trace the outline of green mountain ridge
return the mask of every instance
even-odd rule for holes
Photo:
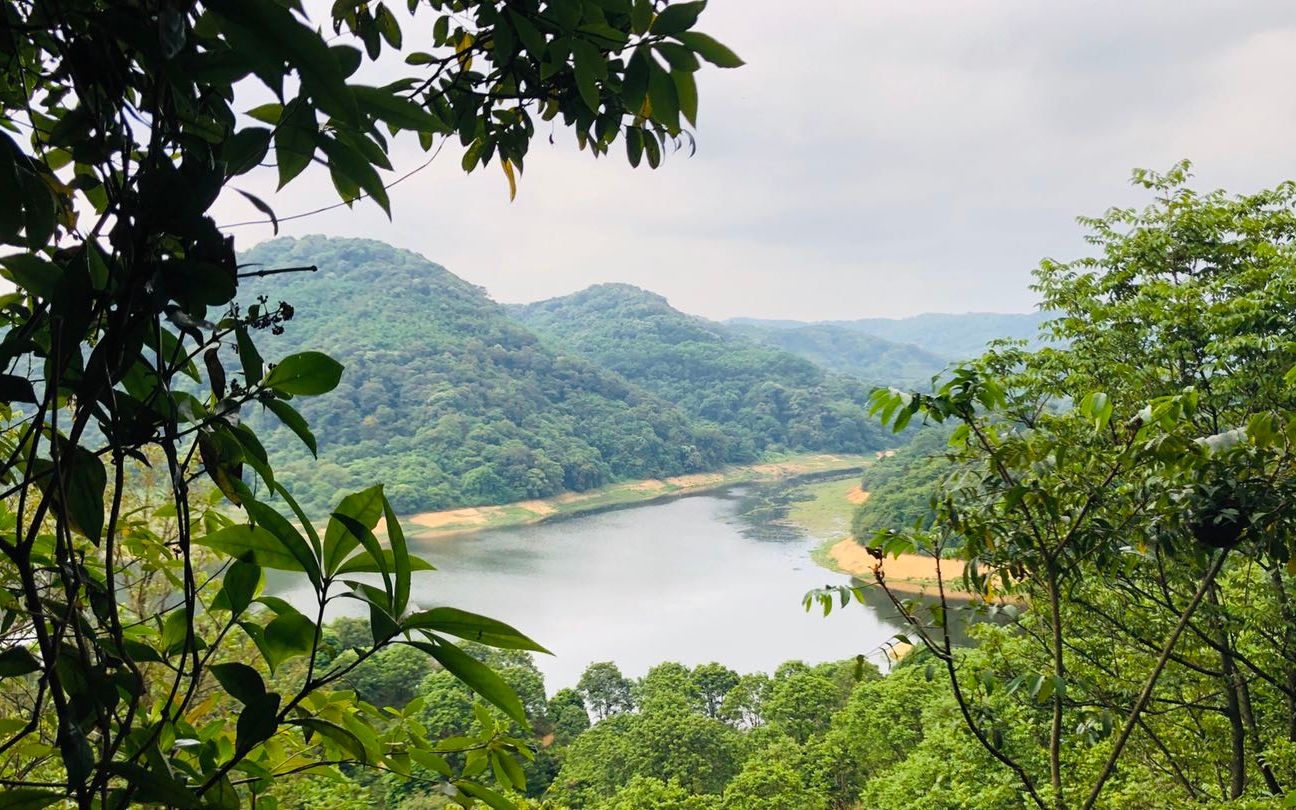
[[[872,384],[923,387],[948,366],[948,359],[911,344],[896,343],[865,332],[828,324],[808,324],[794,328],[769,327],[754,323],[731,323],[726,326],[732,332],[771,347],[782,349],[833,371],[854,376]]]
[[[341,494],[382,480],[397,510],[408,512],[502,503],[591,489],[613,482],[700,472],[781,452],[868,452],[897,443],[864,410],[871,383],[902,384],[941,361],[918,350],[856,335],[848,343],[858,378],[831,372],[795,354],[741,335],[741,330],[674,310],[662,296],[623,284],[603,284],[565,298],[508,308],[438,264],[377,241],[312,236],[263,242],[240,257],[245,265],[268,269],[315,266],[318,271],[278,274],[245,283],[243,301],[288,302],[296,312],[281,335],[263,336],[268,359],[304,350],[326,351],[347,368],[337,391],[297,402],[318,438],[321,458],[313,460],[292,434],[257,413],[248,417],[307,510],[321,511]]]
[[[731,443],[731,460],[750,460],[770,450],[811,450],[865,452],[889,446],[895,442],[864,410],[870,386],[862,380],[829,372],[800,356],[750,340],[724,325],[675,310],[664,297],[626,284],[600,284],[567,296],[509,308],[514,317],[541,334],[672,403],[691,416],[717,427]]]
[[[418,255],[371,240],[308,237],[275,239],[247,251],[241,261],[271,268],[315,264],[318,272],[277,275],[247,285],[247,302],[260,295],[290,303],[297,313],[282,335],[264,339],[268,357],[309,349],[327,352],[347,367],[337,391],[297,403],[319,439],[320,461],[311,460],[291,434],[253,416],[253,425],[268,425],[262,439],[307,509],[321,510],[339,494],[382,480],[396,508],[405,512],[512,501],[592,488],[615,480],[680,474],[711,468],[724,462],[726,449],[674,407],[581,358],[553,349],[511,318],[481,290]]]
[[[773,319],[733,318],[725,323],[741,330],[754,330],[785,347],[796,340],[789,333],[844,330],[867,334],[893,343],[908,344],[946,361],[961,361],[979,356],[990,341],[998,339],[1024,340],[1029,347],[1036,348],[1044,344],[1039,328],[1054,316],[1047,312],[1013,313],[970,312],[966,313],[928,313],[902,318],[873,318],[811,322]]]

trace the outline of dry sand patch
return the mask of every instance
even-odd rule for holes
[[[476,526],[486,524],[488,516],[483,508],[467,507],[458,509],[435,512],[420,513],[409,518],[411,523],[429,529],[437,529],[452,525],[457,526]]]
[[[903,554],[898,557],[887,556],[882,562],[882,569],[889,582],[934,583],[937,578],[936,560],[931,557],[913,554]],[[833,545],[829,552],[831,558],[842,571],[861,578],[871,579],[877,560],[866,551],[865,547],[848,537]],[[940,566],[941,574],[947,582],[961,578],[964,565],[960,560],[942,560]]]

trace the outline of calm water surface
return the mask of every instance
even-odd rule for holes
[[[784,660],[826,661],[864,654],[880,660],[879,646],[897,630],[874,611],[857,604],[828,616],[803,610],[800,601],[807,589],[849,581],[814,564],[809,555],[817,540],[785,531],[770,532],[748,513],[747,490],[737,489],[537,525],[420,542],[412,549],[439,569],[415,574],[412,600],[424,607],[448,605],[483,613],[516,626],[555,653],[535,656],[550,691],[574,685],[589,662],[613,660],[627,676],[640,676],[656,663],[669,660],[691,665],[715,660],[741,672],[770,671]]]

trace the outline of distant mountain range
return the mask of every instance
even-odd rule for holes
[[[268,359],[309,348],[329,352],[347,367],[338,391],[300,403],[319,440],[320,461],[311,460],[292,435],[256,414],[250,417],[298,497],[313,511],[325,509],[341,493],[383,480],[396,507],[404,512],[513,501],[596,487],[614,481],[698,472],[783,451],[865,452],[894,445],[897,440],[866,414],[865,403],[872,384],[920,385],[958,352],[947,348],[979,341],[958,327],[958,315],[942,323],[944,352],[892,340],[849,325],[746,321],[722,324],[676,311],[659,295],[624,284],[605,284],[553,300],[507,308],[491,300],[484,291],[418,255],[371,240],[308,237],[268,241],[243,254],[242,261],[267,267],[316,265],[318,273],[274,275],[245,285],[244,301],[261,296],[290,303],[297,312],[283,335],[262,337]],[[1021,334],[1021,316],[1000,317],[1007,335]],[[979,335],[994,327],[982,316],[971,316]]]
[[[801,354],[794,346],[830,346],[837,343],[849,346],[843,334],[858,333],[894,343],[909,344],[947,362],[967,360],[980,355],[988,342],[998,339],[1024,340],[1031,347],[1041,346],[1040,327],[1053,316],[1045,312],[1015,314],[987,313],[945,314],[932,313],[902,318],[873,318],[845,321],[804,322],[800,321],[735,318],[725,322],[753,337]],[[841,362],[832,351],[825,351],[821,362],[835,368]]]

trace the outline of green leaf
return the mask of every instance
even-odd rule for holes
[[[128,781],[135,790],[133,802],[149,805],[155,804],[187,810],[195,810],[204,806],[202,801],[191,788],[178,781],[164,770],[146,768],[138,764],[127,762],[114,762],[109,765],[110,772]]]
[[[697,71],[700,65],[696,56],[690,49],[680,44],[669,42],[660,42],[655,45],[656,52],[662,56],[670,66],[673,72],[678,71],[689,73]]]
[[[390,216],[390,202],[383,181],[371,161],[358,149],[340,139],[324,137],[319,140],[319,145],[328,157],[328,165],[335,177],[340,175],[367,193]]]
[[[513,689],[487,666],[466,653],[454,644],[439,639],[434,643],[409,642],[414,646],[427,652],[448,671],[482,697],[503,711],[508,716],[524,727],[529,727],[523,706]]]
[[[0,810],[40,810],[63,800],[67,797],[63,792],[30,788],[7,788],[0,793]]]
[[[235,188],[235,190],[246,199],[260,212],[267,217],[272,225],[272,233],[277,236],[279,227],[278,219],[271,207],[260,198],[248,192]]]
[[[228,609],[236,616],[241,614],[252,602],[262,581],[262,571],[256,564],[235,559],[230,565],[225,574],[221,592],[224,596],[224,607]]]
[[[644,135],[642,130],[637,127],[631,127],[626,130],[625,136],[628,160],[632,167],[638,167],[642,159],[644,148]]]
[[[408,752],[412,760],[423,767],[446,777],[451,776],[453,772],[447,760],[440,755],[429,750],[418,748],[411,748]]]
[[[488,617],[450,607],[440,607],[412,614],[404,620],[404,626],[409,629],[431,630],[498,648],[528,650],[545,653],[550,652],[511,626]]]
[[[242,663],[230,662],[211,666],[210,671],[220,684],[224,691],[244,705],[251,705],[262,698],[267,691],[263,678],[254,668]]]
[[[458,780],[453,783],[465,793],[484,802],[496,810],[515,810],[515,805],[497,792],[478,783],[465,780]]]
[[[375,560],[368,553],[354,555],[346,560],[333,574],[338,577],[349,574],[360,573],[380,573],[384,568],[389,571],[394,571],[396,566],[393,549],[384,548],[381,560]],[[413,555],[408,555],[409,568],[410,572],[419,571],[432,571],[436,568],[425,560]]]
[[[236,727],[236,751],[247,752],[258,744],[273,736],[278,726],[277,714],[279,710],[280,696],[276,693],[265,693],[246,705],[239,715]]]
[[[445,133],[448,129],[439,119],[420,106],[390,90],[376,87],[354,86],[354,91],[363,111],[372,116],[395,128],[420,132]]]
[[[277,485],[275,492],[283,498],[298,519],[300,525],[306,532],[317,559],[322,559],[322,544],[314,526],[295,499],[287,489],[281,485]]]
[[[379,572],[382,577],[385,591],[389,598],[386,608],[394,617],[395,599],[391,581],[390,570],[383,566],[386,561],[386,556],[371,529],[365,526],[358,521],[346,515],[334,512],[330,518],[330,523],[335,520],[342,524],[348,534],[357,540],[365,549],[364,555],[379,565]]]
[[[291,405],[281,400],[269,400],[263,404],[280,419],[279,420],[295,434],[311,452],[314,457],[318,458],[317,442],[306,421]]]
[[[641,35],[647,32],[652,23],[653,15],[652,0],[633,0],[633,4],[631,14],[631,24],[633,33]]]
[[[319,563],[311,547],[291,523],[274,509],[265,504],[249,499],[244,505],[249,516],[257,526],[269,532],[281,546],[285,550],[299,563],[300,567],[318,588],[322,581]]]
[[[376,485],[357,493],[353,493],[343,498],[333,513],[346,516],[372,531],[383,513],[383,500],[382,485]],[[340,521],[335,518],[330,518],[325,534],[323,546],[324,571],[331,577],[360,542],[361,538],[357,537]]]
[[[697,2],[678,3],[668,6],[658,14],[651,27],[651,33],[659,35],[675,35],[688,30],[695,24],[700,14],[706,6],[705,0]]]
[[[17,244],[17,238],[24,224],[24,214],[22,204],[22,195],[15,156],[18,151],[17,146],[8,135],[0,133],[0,242],[13,244]]]
[[[680,106],[676,86],[670,75],[658,64],[653,60],[648,60],[648,95],[652,109],[652,119],[660,123],[673,133],[677,133],[680,128],[679,118]]]
[[[4,269],[3,276],[36,297],[48,300],[53,296],[63,275],[63,268],[45,259],[31,253],[23,253],[0,258],[0,266]]]
[[[632,54],[627,64],[622,85],[622,101],[629,112],[636,115],[641,111],[648,89],[649,65],[650,58],[647,54],[646,47],[638,47]]]
[[[384,493],[382,500],[386,530],[390,548],[383,550],[391,555],[392,569],[395,573],[394,613],[397,618],[403,615],[408,604],[411,585],[411,573],[417,561],[409,555],[403,529]]]
[[[507,12],[520,41],[531,56],[537,59],[543,58],[545,51],[545,39],[543,34],[522,14],[510,7]]]
[[[313,717],[294,719],[290,722],[301,727],[309,733],[316,733],[331,740],[358,762],[366,764],[370,763],[371,759],[367,750],[360,738],[350,731],[327,721]]]
[[[194,543],[210,548],[234,558],[255,563],[261,567],[287,571],[306,572],[304,565],[274,534],[262,527],[245,524],[237,524],[220,529],[210,534],[194,539]]]
[[[66,515],[73,529],[85,536],[97,545],[101,538],[104,520],[104,493],[107,483],[107,475],[103,464],[97,455],[81,447],[73,447],[60,437],[63,484],[59,486],[53,473],[54,466],[47,462],[41,465],[51,471],[40,479],[39,483],[46,496],[58,503],[65,503]]]
[[[12,647],[0,653],[0,677],[15,677],[31,673],[39,670],[40,666],[38,661],[26,647]]]
[[[327,355],[320,352],[309,351],[287,356],[270,370],[264,380],[265,386],[282,394],[301,395],[319,395],[333,390],[339,383],[343,369],[342,365]]]
[[[233,437],[240,447],[242,460],[252,467],[269,488],[273,490],[275,483],[273,471],[269,464],[267,452],[253,431],[245,424],[239,424],[229,430],[229,435]]]
[[[314,109],[303,99],[296,99],[284,109],[283,118],[276,131],[275,138],[276,159],[278,170],[278,189],[282,189],[310,164],[316,148],[316,140],[319,130]]]
[[[33,251],[40,250],[46,247],[54,233],[56,225],[56,204],[54,196],[49,187],[36,172],[23,172],[20,177],[25,217],[26,246]]]
[[[309,654],[314,645],[316,632],[315,624],[300,613],[292,612],[279,615],[265,626],[263,639],[267,653],[267,661],[273,671],[285,661],[295,657]]]
[[[597,113],[600,108],[600,97],[597,80],[606,76],[606,64],[600,51],[590,43],[575,38],[571,43],[574,65],[574,73],[578,90],[582,100],[591,112]]]
[[[264,374],[264,362],[255,345],[251,339],[244,324],[238,323],[234,326],[235,331],[237,350],[248,388],[261,380]]]
[[[269,149],[271,138],[271,130],[265,127],[247,127],[233,133],[223,145],[221,156],[226,165],[226,178],[243,174],[257,167],[265,158]],[[265,205],[256,201],[258,208]]]
[[[734,52],[713,38],[705,34],[697,32],[682,32],[675,35],[675,39],[691,49],[699,56],[718,67],[731,69],[739,67],[745,64]]]
[[[698,97],[695,79],[692,73],[675,70],[670,74],[675,86],[681,114],[695,128],[697,124]]]

